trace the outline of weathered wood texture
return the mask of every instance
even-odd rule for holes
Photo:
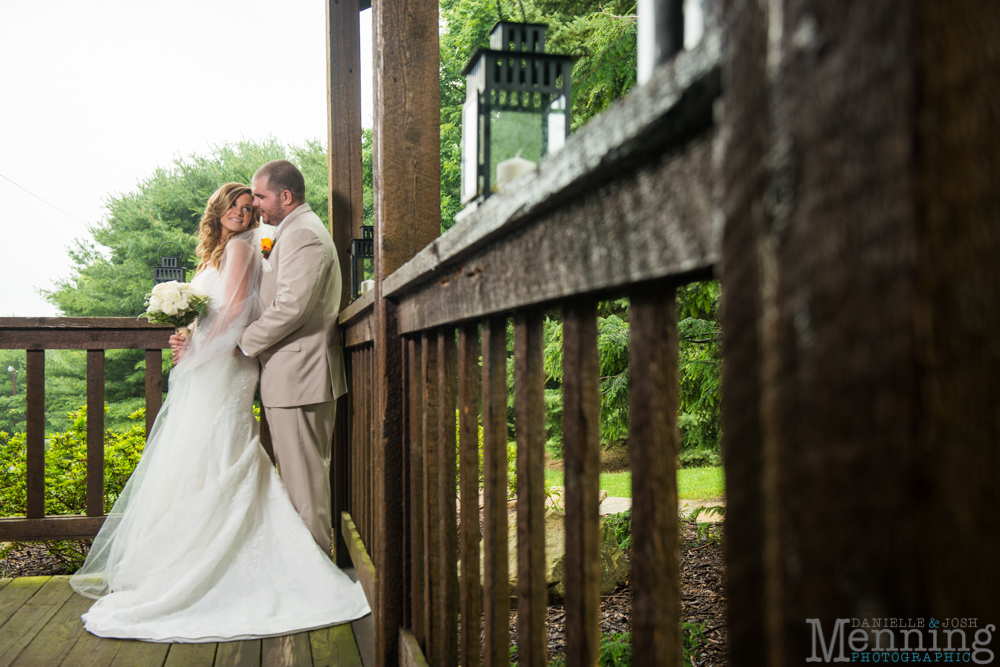
[[[88,350],[87,357],[87,516],[104,516],[104,436],[105,362],[104,350]]]
[[[375,320],[373,308],[374,302],[370,301],[365,308],[349,313],[350,318],[341,316],[341,327],[344,334],[344,343],[346,348],[373,342],[375,338]],[[369,291],[365,295],[373,295],[374,291]],[[359,303],[360,299],[353,303]]]
[[[725,447],[727,474],[727,545],[731,656],[734,664],[797,664],[812,653],[805,618],[818,618],[828,633],[836,618],[871,616],[901,618],[946,614],[1000,618],[996,556],[999,547],[998,420],[985,418],[1000,399],[1000,347],[997,342],[1000,252],[998,176],[996,11],[968,1],[940,7],[931,2],[834,3],[810,2],[727,3],[731,37],[724,81],[726,100],[720,136],[727,137],[720,176],[726,225],[723,246]]]
[[[413,633],[408,630],[402,630],[399,634],[399,663],[400,667],[428,667],[429,665],[420,648],[420,645]]]
[[[451,667],[458,664],[457,629],[458,606],[457,579],[457,547],[456,504],[454,490],[456,479],[456,331],[446,327],[437,334],[438,395],[437,408],[439,449],[438,454],[438,491],[435,501],[438,505],[438,522],[436,527],[440,549],[438,584],[440,588],[436,613],[440,618],[441,634],[438,641],[434,662],[442,667]]]
[[[566,663],[576,665],[596,665],[598,656],[600,589],[599,506],[599,364],[597,348],[597,303],[591,299],[567,302],[563,310],[563,404],[565,495],[566,570],[565,576],[566,642]]]
[[[543,312],[532,311],[515,316],[515,412],[517,448],[517,475],[518,491],[517,506],[518,664],[527,667],[544,667],[548,664],[546,628],[547,585],[545,567],[545,409],[544,386],[546,376],[543,366]]]
[[[55,349],[145,349],[169,347],[168,340],[174,329],[130,318],[0,318],[0,349],[21,349],[32,350]]]
[[[399,663],[403,567],[396,541],[403,535],[402,468],[404,464],[401,372],[401,344],[396,305],[383,298],[382,281],[440,234],[440,145],[438,7],[436,0],[376,1],[373,6],[374,81],[375,95],[373,168],[375,183],[375,233],[374,244],[375,288],[374,293],[376,359],[373,380],[378,396],[375,421],[379,429],[376,455],[378,555],[381,585],[376,616],[376,663],[380,667]],[[425,472],[436,462],[424,460]],[[425,501],[431,505],[436,498],[428,494]]]
[[[167,644],[103,638],[85,633],[80,617],[94,601],[72,593],[67,576],[0,579],[0,666],[61,665],[65,667],[160,667],[164,665],[218,667],[277,667],[287,665],[325,667],[361,667],[362,661],[351,623],[285,636],[253,640],[199,644]]]
[[[440,459],[439,420],[438,416],[439,396],[438,348],[436,335],[425,333],[421,340],[422,349],[423,409],[422,417],[423,427],[422,437],[423,485],[425,500],[423,508],[424,543],[424,570],[425,594],[422,616],[425,620],[426,639],[423,646],[425,654],[437,658],[439,645],[444,633],[443,618],[440,613],[443,591],[441,576],[441,560],[444,556],[440,539],[440,478],[439,471]]]
[[[677,463],[679,453],[677,360],[678,355],[677,316],[674,288],[662,285],[636,288],[631,294],[630,325],[630,465],[632,473],[632,628],[634,664],[672,667],[681,662],[680,573],[678,536]]]
[[[145,355],[145,397],[146,401],[145,416],[145,429],[147,437],[151,431],[156,418],[162,405],[162,349],[147,349]]]
[[[567,297],[615,290],[636,282],[681,274],[704,276],[717,259],[716,240],[711,221],[713,177],[710,132],[688,144],[671,149],[633,171],[614,174],[617,178],[589,188],[559,208],[548,210],[520,228],[461,258],[460,264],[450,264],[447,275],[400,296],[400,329],[406,332],[552,302]]]
[[[509,602],[508,579],[507,462],[506,455],[507,433],[506,340],[506,318],[493,318],[484,322],[482,328],[482,359],[483,369],[482,392],[483,425],[484,429],[482,464],[484,480],[483,541],[484,566],[483,570],[484,654],[486,667],[504,667],[509,664],[509,643],[508,618]]]
[[[375,606],[378,574],[354,521],[349,513],[345,512],[341,516],[341,530],[350,553],[358,579],[364,590],[370,606]]]
[[[360,25],[359,14],[355,3],[337,0],[326,0],[327,106],[328,139],[329,229],[335,246],[342,277],[342,309],[350,302],[350,238],[361,236],[363,197],[362,193]]]
[[[663,152],[672,153],[712,126],[712,103],[720,92],[721,34],[710,29],[696,49],[679,54],[671,63],[657,70],[649,83],[632,91],[629,96],[571,136],[563,149],[542,160],[536,175],[523,177],[511,191],[492,196],[475,212],[425,248],[385,282],[385,294],[397,299],[425,283],[452,275],[464,261],[484,244],[512,234],[517,228],[557,208],[564,208],[609,182],[618,180],[639,165],[656,160]],[[677,240],[685,240],[667,256],[684,267],[690,262],[693,268],[707,265],[708,256],[717,256],[717,249],[709,240],[710,234],[701,230],[701,221],[691,220],[692,231],[686,232]],[[633,281],[645,279],[650,269],[633,259],[636,266],[627,268]],[[665,264],[664,259],[658,259],[653,266]]]
[[[426,500],[424,471],[423,432],[424,395],[423,347],[419,339],[411,338],[407,340],[408,348],[409,375],[411,379],[408,407],[410,416],[410,449],[409,453],[410,479],[410,527],[412,560],[408,563],[411,574],[411,613],[413,633],[419,643],[424,646],[429,633],[428,628],[429,618],[426,613],[426,560],[424,511]]]
[[[918,409],[921,478],[929,481],[926,511],[920,515],[927,583],[927,607],[949,617],[1000,618],[1000,571],[995,567],[1000,547],[1000,421],[986,417],[1000,404],[1000,292],[1000,134],[997,130],[1000,105],[1000,55],[995,42],[1000,30],[1000,12],[995,5],[985,6],[972,0],[943,4],[922,0],[916,4],[916,61],[921,103],[917,114],[917,264],[917,318],[916,335],[921,403]]]
[[[461,524],[460,531],[460,556],[461,562],[459,652],[459,663],[465,667],[477,667],[481,664],[480,639],[480,621],[483,605],[480,575],[479,484],[479,467],[478,426],[479,420],[478,325],[468,324],[459,329],[458,374],[460,481]]]
[[[45,463],[45,351],[31,349],[26,352],[26,478],[27,509],[26,516],[30,519],[41,519],[45,513],[44,493],[45,483],[44,469]]]
[[[92,539],[97,533],[105,520],[103,516],[51,516],[43,518],[0,518],[0,541],[4,542],[17,541],[39,541],[77,539]]]

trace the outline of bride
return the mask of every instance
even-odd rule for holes
[[[291,503],[283,485],[259,441],[259,428],[251,407],[259,372],[257,361],[233,352],[244,328],[259,315],[260,254],[253,242],[256,215],[249,187],[229,182],[210,196],[200,227],[198,254],[201,261],[193,284],[209,296],[208,314],[199,324],[169,379],[169,392],[151,431],[142,458],[98,534],[82,568],[69,581],[79,594],[98,599],[82,617],[87,631],[99,636],[166,642],[212,642],[279,635],[350,621],[370,612],[361,587],[349,579],[318,546]]]

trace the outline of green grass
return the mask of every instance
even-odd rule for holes
[[[678,495],[680,499],[697,500],[708,500],[722,497],[724,493],[724,476],[722,467],[701,467],[699,468],[683,468],[678,470]],[[614,473],[603,473],[600,477],[600,488],[606,490],[609,496],[620,497],[631,497],[631,473],[627,471]],[[546,479],[558,486],[563,486],[563,471],[546,469],[545,473]]]

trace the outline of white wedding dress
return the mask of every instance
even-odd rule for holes
[[[259,372],[257,361],[232,354],[241,331],[259,312],[260,255],[252,245],[252,231],[229,240],[219,269],[205,268],[192,282],[210,297],[209,313],[193,334],[187,354],[169,376],[170,389],[137,467],[96,538],[84,565],[70,580],[79,594],[98,599],[82,617],[87,631],[99,636],[163,642],[210,642],[279,635],[356,620],[370,611],[360,584],[352,582],[317,545],[291,503],[283,485],[259,441],[259,428],[251,407]]]

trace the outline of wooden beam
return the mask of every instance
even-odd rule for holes
[[[375,104],[373,161],[375,188],[375,371],[371,379],[377,392],[375,423],[379,425],[376,457],[378,484],[375,506],[378,512],[375,541],[380,572],[380,586],[375,615],[375,663],[381,667],[399,663],[399,634],[404,596],[401,553],[397,541],[404,535],[402,507],[404,451],[401,341],[396,306],[382,297],[382,281],[440,233],[440,145],[438,7],[436,0],[379,0],[373,4],[374,92]]]
[[[358,8],[348,1],[326,0],[327,91],[329,215],[329,229],[337,252],[342,278],[342,309],[350,303],[350,239],[361,237],[363,198],[362,192],[360,24]]]
[[[577,199],[547,213],[468,255],[439,280],[421,283],[399,297],[400,327],[404,332],[552,303],[570,296],[620,292],[635,283],[673,277],[708,277],[718,257],[712,198],[714,175],[711,133],[677,151],[660,155],[637,170],[624,173],[581,194]]]
[[[341,514],[341,531],[351,557],[356,573],[371,607],[374,611],[376,604],[378,574],[358,529],[349,513],[345,512]]]
[[[106,517],[102,516],[97,517],[77,516],[53,516],[42,518],[0,518],[0,542],[28,541],[71,540],[92,539],[100,529]]]
[[[0,349],[140,349],[169,347],[168,339],[173,332],[173,327],[166,327],[128,318],[0,318]]]

